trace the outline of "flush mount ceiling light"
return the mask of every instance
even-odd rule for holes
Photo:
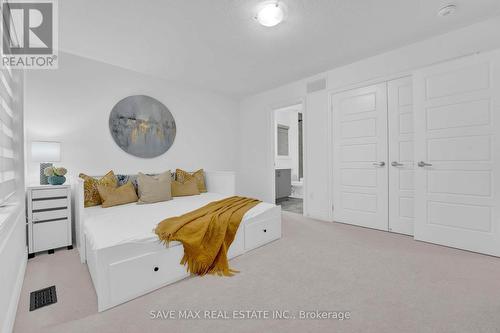
[[[263,4],[259,10],[257,16],[254,18],[262,25],[268,27],[272,27],[277,25],[283,21],[285,14],[284,10],[283,5],[281,5],[277,2],[268,2]]]
[[[438,13],[438,17],[439,16],[443,17],[451,15],[455,13],[457,9],[457,6],[453,4],[448,4],[439,9]]]

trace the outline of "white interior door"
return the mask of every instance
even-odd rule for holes
[[[335,221],[358,225],[377,229],[388,230],[388,195],[387,148],[387,101],[386,82],[376,85],[348,91],[332,95],[333,133],[333,217]]]
[[[389,177],[389,231],[410,235],[413,235],[414,205],[414,175],[415,171],[414,156],[414,144],[413,139],[414,127],[412,79],[410,76],[388,82],[388,97],[389,157],[388,161]]]
[[[500,174],[500,52],[496,51],[453,61],[417,71],[414,77],[415,135],[415,160],[420,162],[416,172],[415,201],[416,199],[415,239],[500,256],[499,206]]]

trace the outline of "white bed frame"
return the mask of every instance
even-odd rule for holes
[[[127,243],[97,250],[93,250],[88,244],[83,229],[85,215],[83,203],[83,180],[77,179],[74,183],[76,244],[82,263],[87,263],[97,295],[99,312],[106,310],[157,289],[185,278],[189,276],[185,266],[179,264],[184,253],[182,245],[172,246],[168,248],[158,242],[140,243]],[[227,254],[230,259],[275,240],[281,238],[281,209],[278,205],[240,224],[241,225]],[[235,176],[233,172],[205,172],[207,191],[231,196],[235,194]]]

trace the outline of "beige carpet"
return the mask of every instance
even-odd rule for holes
[[[409,237],[340,224],[320,222],[289,213],[283,213],[283,239],[232,260],[232,266],[242,272],[232,278],[208,277],[188,279],[164,288],[102,313],[96,313],[96,297],[86,266],[79,263],[76,251],[59,250],[53,255],[41,255],[29,261],[15,324],[15,332],[248,332],[500,332],[500,259],[414,241]],[[293,311],[312,310],[350,311],[352,319],[343,321],[323,320],[150,320],[150,310],[291,310]],[[29,313],[29,291],[53,285],[57,285],[58,303]]]

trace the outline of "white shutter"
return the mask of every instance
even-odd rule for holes
[[[23,136],[22,129],[22,73],[5,69],[0,70],[0,205],[5,204],[8,200],[22,185],[23,156],[22,155],[22,140]]]

